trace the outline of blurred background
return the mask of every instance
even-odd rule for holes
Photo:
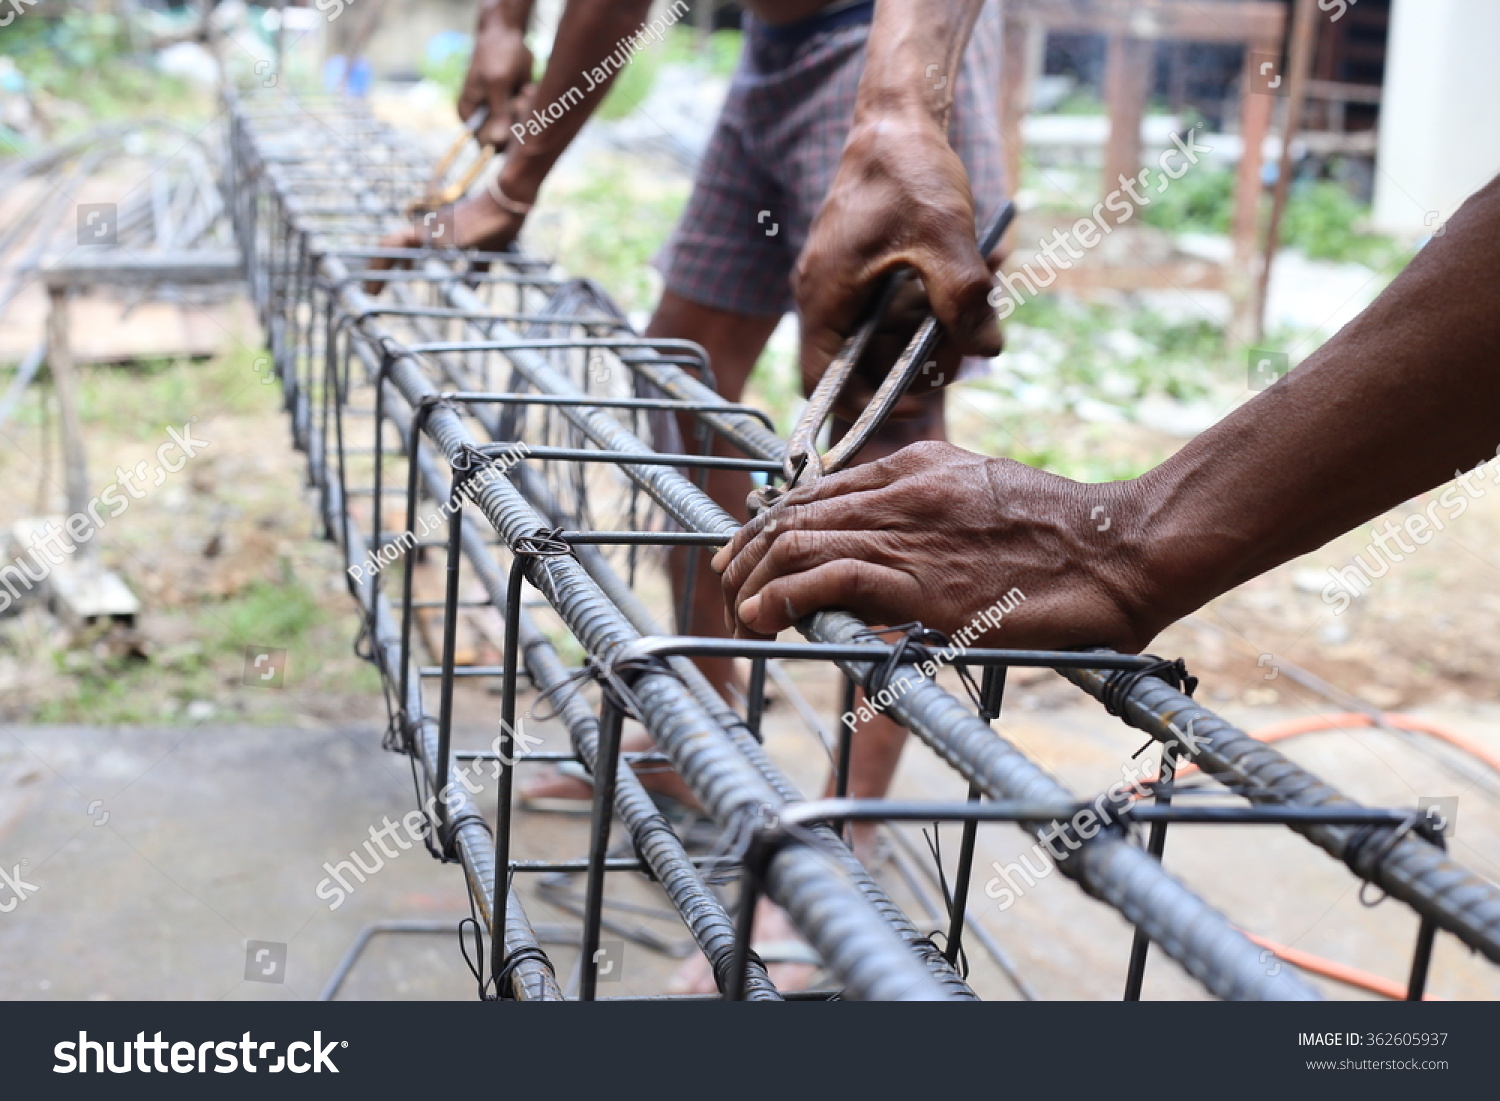
[[[364,920],[463,913],[461,877],[413,852],[334,915],[312,895],[321,865],[359,844],[367,824],[412,808],[402,762],[378,751],[385,715],[376,674],[354,651],[355,622],[336,551],[322,541],[221,214],[222,81],[299,96],[356,95],[436,157],[459,133],[453,106],[472,44],[473,0],[319,0],[315,6],[115,0],[2,0],[0,13],[0,377],[0,538],[9,562],[68,501],[67,482],[85,461],[91,493],[156,455],[167,427],[195,423],[203,454],[113,518],[89,551],[0,609],[0,866],[24,859],[40,890],[0,921],[3,998],[312,996]],[[1086,481],[1134,478],[1303,360],[1369,303],[1500,165],[1500,7],[1485,0],[1320,0],[1299,20],[1292,1],[1115,4],[1009,0],[1004,71],[996,80],[1019,219],[1009,234],[1008,273],[1036,263],[1039,242],[1089,216],[1120,175],[1151,166],[1185,134],[1206,151],[1119,230],[1014,311],[992,374],[949,391],[953,441]],[[1420,740],[1353,719],[1283,747],[1352,796],[1382,806],[1458,798],[1455,856],[1485,877],[1500,875],[1500,783],[1486,762],[1500,754],[1500,496],[1489,473],[1471,482],[1468,512],[1366,586],[1338,580],[1371,539],[1365,528],[1243,586],[1170,630],[1152,649],[1188,658],[1206,703],[1248,729],[1326,714],[1405,714],[1458,738]],[[740,52],[736,5],[695,0],[692,17],[634,59],[551,178],[523,237],[527,250],[598,281],[642,325],[661,287],[650,261],[680,213]],[[1409,912],[1361,907],[1348,876],[1295,837],[1180,832],[1170,865],[1210,898],[1275,940],[1399,979],[1416,925]],[[1128,931],[1057,881],[1005,914],[992,912],[976,878],[975,901],[1047,997],[1116,997]],[[1060,678],[1042,672],[1014,677],[1006,735],[1079,791],[1107,786],[1129,745]],[[466,997],[471,985],[450,939],[418,939],[381,952],[355,989],[361,996]],[[746,397],[770,411],[784,434],[801,410],[794,318],[786,318]],[[1495,997],[1495,973],[1444,939],[1431,987],[1445,997]],[[245,943],[292,945],[284,984],[240,978]],[[934,794],[941,766],[911,746],[897,792]],[[127,279],[84,270],[92,244],[115,245],[142,262]],[[461,691],[460,714],[478,740],[494,724],[494,698]],[[538,0],[532,45],[543,65],[562,2]],[[1146,996],[1195,996],[1195,986],[1162,964]],[[785,753],[812,789],[822,762],[787,743]],[[1427,507],[1441,488],[1392,512],[1395,523]],[[832,683],[808,691],[835,711]],[[990,974],[992,996],[1015,992]]]

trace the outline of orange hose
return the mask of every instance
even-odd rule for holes
[[[1300,969],[1346,985],[1366,990],[1393,1000],[1405,1000],[1407,990],[1405,986],[1382,976],[1331,960],[1246,932],[1245,936],[1255,944],[1274,953],[1278,958]],[[1427,993],[1422,1000],[1440,1000]]]
[[[1473,739],[1435,723],[1406,714],[1388,713],[1381,716],[1382,724],[1375,716],[1362,712],[1347,712],[1305,717],[1271,725],[1249,733],[1250,738],[1266,743],[1272,743],[1303,734],[1331,730],[1384,725],[1427,735],[1458,748],[1493,769],[1500,771],[1500,755]],[[1407,987],[1384,977],[1250,934],[1244,933],[1251,941],[1271,951],[1279,958],[1305,971],[1395,1000],[1404,1000]],[[1176,773],[1177,780],[1197,770],[1198,766],[1187,762]],[[1426,994],[1423,1000],[1438,1000]]]
[[[1373,727],[1380,725],[1375,716],[1361,712],[1347,712],[1304,717],[1270,725],[1252,732],[1248,736],[1266,743],[1272,743],[1306,733],[1355,727]],[[1433,737],[1463,751],[1493,769],[1500,771],[1500,755],[1475,740],[1435,723],[1406,714],[1386,713],[1381,717],[1385,725]],[[1185,764],[1177,773],[1178,779],[1196,770],[1197,765]]]

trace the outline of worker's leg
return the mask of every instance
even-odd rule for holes
[[[886,795],[898,765],[907,735],[907,729],[882,713],[867,721],[857,721],[853,727],[848,791],[853,798],[880,798]],[[925,399],[922,415],[914,419],[887,423],[858,454],[856,464],[870,462],[883,458],[913,443],[925,440],[946,440],[943,391],[938,389]],[[852,837],[856,851],[868,863],[876,828],[873,822],[854,826]],[[834,441],[841,438],[851,425],[836,419],[833,430]],[[834,795],[835,777],[831,774],[824,794]],[[863,689],[858,689],[855,708],[863,701]]]
[[[721,397],[735,403],[741,399],[746,382],[780,317],[734,314],[704,306],[668,291],[664,294],[647,331],[648,336],[693,340],[703,346],[710,356]],[[720,580],[710,567],[712,551],[701,548],[695,557],[680,547],[669,556],[674,601],[681,594],[690,556],[697,559],[689,622],[675,625],[680,632],[697,636],[722,636],[726,634],[724,602]],[[745,500],[753,485],[748,474],[741,471],[709,470],[704,485],[705,491],[719,506],[743,523],[747,518]],[[733,658],[699,658],[696,663],[720,693],[730,700],[729,687],[736,682]],[[684,451],[697,453],[700,446],[696,420],[688,413],[677,418]],[[713,439],[713,454],[744,456],[716,435]]]
[[[754,364],[780,318],[775,316],[753,317],[705,307],[667,290],[662,297],[645,335],[665,339],[687,339],[701,344],[709,356],[723,398],[738,402]],[[691,622],[676,629],[695,635],[722,636],[725,632],[722,589],[718,578],[708,566],[712,552],[700,550]],[[724,508],[743,521],[745,499],[751,487],[748,475],[733,471],[712,471],[705,485],[706,492]],[[524,799],[583,799],[589,797],[589,786],[549,768],[521,787]],[[654,767],[639,773],[646,787],[689,803],[697,802],[676,772]],[[732,659],[699,659],[698,664],[722,694],[734,678]],[[627,752],[649,751],[652,742],[644,731],[634,727],[621,746]],[[686,565],[686,554],[678,552],[670,558],[673,593],[680,593]],[[686,451],[696,451],[695,423],[685,414],[678,421]],[[730,454],[719,441],[714,452]]]

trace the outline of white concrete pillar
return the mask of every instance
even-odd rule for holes
[[[1382,103],[1373,217],[1378,230],[1401,235],[1424,235],[1450,216],[1465,198],[1500,172],[1500,2],[1492,0],[1393,0]]]

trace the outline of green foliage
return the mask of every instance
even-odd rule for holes
[[[616,120],[626,117],[640,105],[649,95],[663,61],[659,53],[648,48],[635,55],[629,64],[617,75],[596,112],[596,117],[607,120]]]
[[[803,393],[796,349],[778,349],[768,345],[761,354],[747,386],[744,400],[766,411],[773,419],[780,434],[788,435],[794,426],[796,415],[800,412]]]
[[[557,260],[570,271],[587,272],[608,289],[626,310],[647,309],[655,305],[656,277],[648,262],[666,241],[687,200],[689,186],[685,180],[629,171],[610,156],[592,161],[582,176],[575,179],[558,179],[549,187],[559,208],[568,210],[557,245]]]
[[[729,76],[737,63],[741,45],[740,31],[724,31],[710,35],[703,50],[699,52],[695,31],[679,24],[671,28],[662,42],[649,45],[637,53],[616,79],[596,113],[602,119],[617,119],[626,117],[648,97],[663,66],[671,64],[695,66],[714,76]]]
[[[1052,114],[1075,116],[1096,116],[1108,114],[1106,106],[1093,87],[1081,85],[1068,94],[1053,110]]]
[[[41,18],[33,9],[0,31],[0,53],[11,56],[31,86],[46,95],[77,103],[84,108],[86,126],[147,113],[174,116],[190,113],[199,104],[191,89],[183,81],[160,74],[145,60],[134,57],[127,27],[113,15],[74,10],[57,19]]]
[[[1304,180],[1293,183],[1281,225],[1280,244],[1302,250],[1310,259],[1357,262],[1380,270],[1404,258],[1403,250],[1391,239],[1365,230],[1369,209],[1352,197],[1343,185],[1329,180]],[[1225,234],[1230,230],[1236,178],[1233,168],[1206,169],[1199,167],[1173,183],[1162,195],[1152,195],[1152,203],[1141,211],[1143,222],[1166,230]]]
[[[222,605],[207,607],[211,618],[205,626],[215,650],[242,652],[244,645],[261,644],[293,649],[318,625],[322,617],[322,610],[311,592],[289,571],[282,583],[255,582]]]
[[[80,388],[80,413],[86,424],[97,425],[139,439],[159,437],[165,424],[180,425],[196,416],[203,423],[222,413],[270,412],[276,408],[276,387],[263,384],[269,360],[268,354],[251,346],[234,345],[222,355],[206,362],[169,358],[155,358],[135,361],[127,366],[94,366],[83,369]],[[35,425],[41,417],[35,401],[27,401],[14,413],[19,424]]]
[[[254,696],[255,710],[248,717],[265,721],[283,720],[299,709],[296,695],[314,695],[321,686],[338,693],[374,692],[379,686],[373,671],[363,661],[352,669],[347,646],[348,622],[342,607],[330,613],[300,580],[288,575],[278,582],[257,581],[226,601],[198,604],[192,611],[191,644],[158,650],[148,660],[135,656],[98,657],[82,650],[58,650],[51,655],[60,673],[67,675],[74,690],[68,697],[41,702],[32,717],[35,722],[161,723],[169,701],[223,700],[227,685],[232,693],[240,683],[246,645],[269,645],[289,651],[289,694],[267,693]],[[180,709],[172,714],[173,721],[188,721]]]
[[[1164,193],[1151,195],[1151,203],[1140,211],[1145,224],[1173,231],[1187,231],[1225,234],[1229,232],[1234,199],[1236,176],[1233,170],[1216,170],[1199,167],[1173,182]]]
[[[1057,360],[1047,384],[1093,397],[1104,396],[1125,406],[1153,393],[1184,401],[1203,397],[1211,392],[1213,377],[1203,365],[1224,354],[1223,331],[1206,319],[1190,323],[1172,322],[1147,309],[1128,309],[1056,296],[1040,296],[1026,301],[1013,315],[1014,328],[1046,333],[1055,351],[1047,358]]]
[[[1069,296],[1034,297],[1019,308],[1006,327],[1007,349],[993,377],[956,387],[949,405],[954,442],[988,454],[1000,455],[1077,480],[1093,482],[1135,477],[1163,460],[1171,449],[1155,435],[1131,424],[1144,398],[1199,402],[1214,394],[1225,352],[1222,332],[1207,320],[1188,323],[1174,322],[1139,307],[1082,302]]]
[[[1356,202],[1342,186],[1329,180],[1295,183],[1284,216],[1282,237],[1285,243],[1300,248],[1311,258],[1362,263],[1375,268],[1384,268],[1397,259],[1401,251],[1391,239],[1365,231],[1362,226],[1368,216],[1368,208]]]
[[[422,77],[440,87],[448,98],[458,100],[468,68],[470,57],[469,53],[458,50],[450,52],[435,60],[424,55],[419,67]]]

